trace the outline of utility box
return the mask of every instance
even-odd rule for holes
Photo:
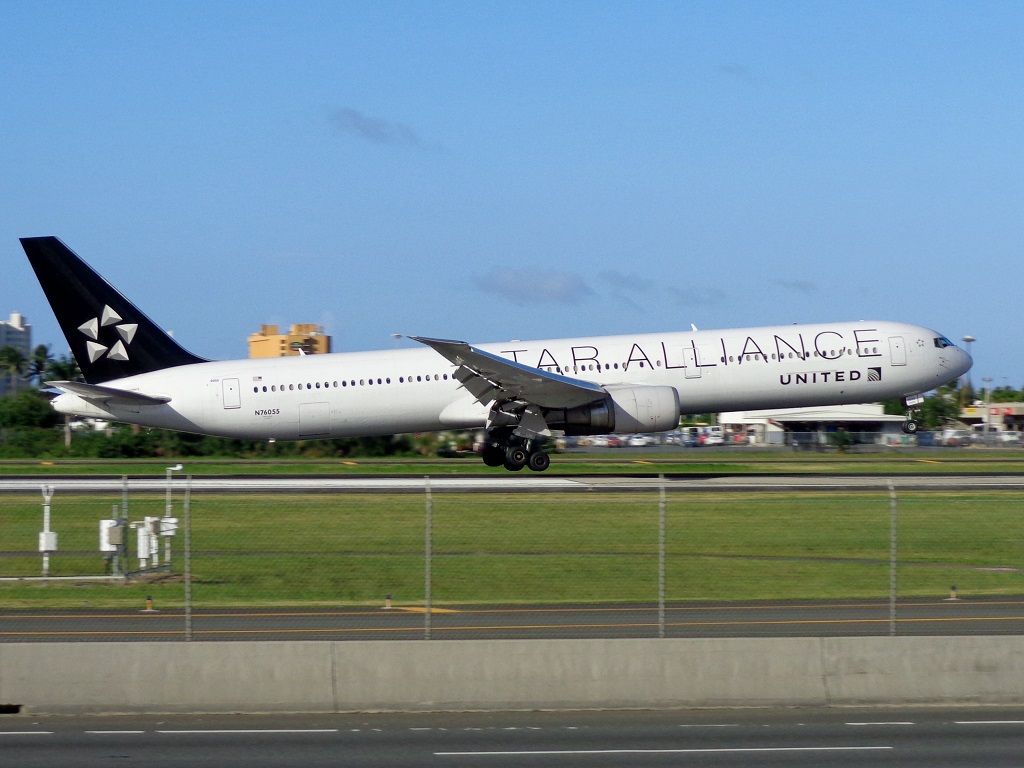
[[[166,537],[171,537],[176,534],[178,527],[178,518],[174,517],[162,517],[160,523],[160,535]]]
[[[39,532],[39,552],[53,552],[58,550],[58,537],[56,532],[50,531]]]
[[[114,519],[103,519],[99,521],[99,551],[113,553],[118,551],[118,549],[123,542],[123,536],[121,527],[118,520]]]
[[[142,525],[137,528],[137,555],[140,560],[145,560],[149,558],[151,553],[151,532],[148,526]]]

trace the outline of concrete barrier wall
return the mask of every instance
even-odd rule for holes
[[[323,642],[0,644],[0,705],[20,705],[33,712],[226,712],[725,706],[944,703],[1024,703],[1024,637],[903,638],[696,639]]]

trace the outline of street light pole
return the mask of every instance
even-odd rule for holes
[[[962,393],[965,387],[970,391],[973,399],[973,386],[972,388],[970,369],[964,375],[963,381],[961,383],[961,391]],[[976,338],[969,334],[963,336],[962,339],[965,344],[968,355],[971,355],[972,349],[972,345]],[[966,407],[970,403],[961,402],[961,407],[961,408]],[[964,400],[961,396],[961,401]]]
[[[164,519],[172,518],[172,486],[171,488],[172,472],[183,470],[183,464],[179,464],[166,468],[166,487],[165,510]],[[170,567],[171,553],[171,547],[170,536],[164,536],[164,546],[165,550],[164,557],[164,561],[167,567]]]
[[[985,386],[984,397],[984,403],[985,411],[983,425],[984,423],[984,437],[983,442],[986,446],[990,444],[990,423],[991,419],[990,410],[991,384],[993,380],[992,377],[983,377],[982,380]]]

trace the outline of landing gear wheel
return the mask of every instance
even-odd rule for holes
[[[538,451],[530,454],[528,461],[528,466],[530,470],[537,472],[542,472],[548,469],[550,465],[550,456],[542,451]]]
[[[481,453],[482,460],[486,466],[493,467],[503,466],[506,458],[505,451],[500,446],[490,445],[484,448]]]
[[[522,447],[516,446],[511,446],[505,450],[504,467],[511,471],[518,471],[524,468],[528,460],[527,452]]]
[[[902,428],[903,432],[911,435],[916,434],[919,428],[918,422],[912,419],[908,419],[903,425]]]

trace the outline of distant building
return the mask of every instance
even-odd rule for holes
[[[299,355],[300,351],[306,354],[322,354],[331,352],[331,337],[325,334],[322,326],[314,324],[293,324],[287,334],[280,333],[278,325],[262,325],[260,331],[248,336],[249,358],[259,358],[278,357]]]
[[[10,314],[9,320],[0,322],[0,348],[9,346],[19,350],[27,360],[30,356],[32,347],[31,338],[31,327],[20,313],[15,311]],[[9,376],[4,372],[0,372],[0,396],[7,394],[10,387]]]
[[[1007,431],[1020,432],[1024,431],[1024,403],[1018,402],[991,402],[986,406],[983,402],[963,408],[960,413],[960,418],[966,424],[983,431],[987,423],[988,430],[998,432]]]
[[[723,413],[719,414],[719,422],[729,433],[745,435],[756,444],[829,444],[829,432],[843,430],[850,434],[852,440],[857,443],[905,444],[909,439],[901,429],[906,416],[885,414],[883,404],[854,404],[831,406],[801,407]]]

